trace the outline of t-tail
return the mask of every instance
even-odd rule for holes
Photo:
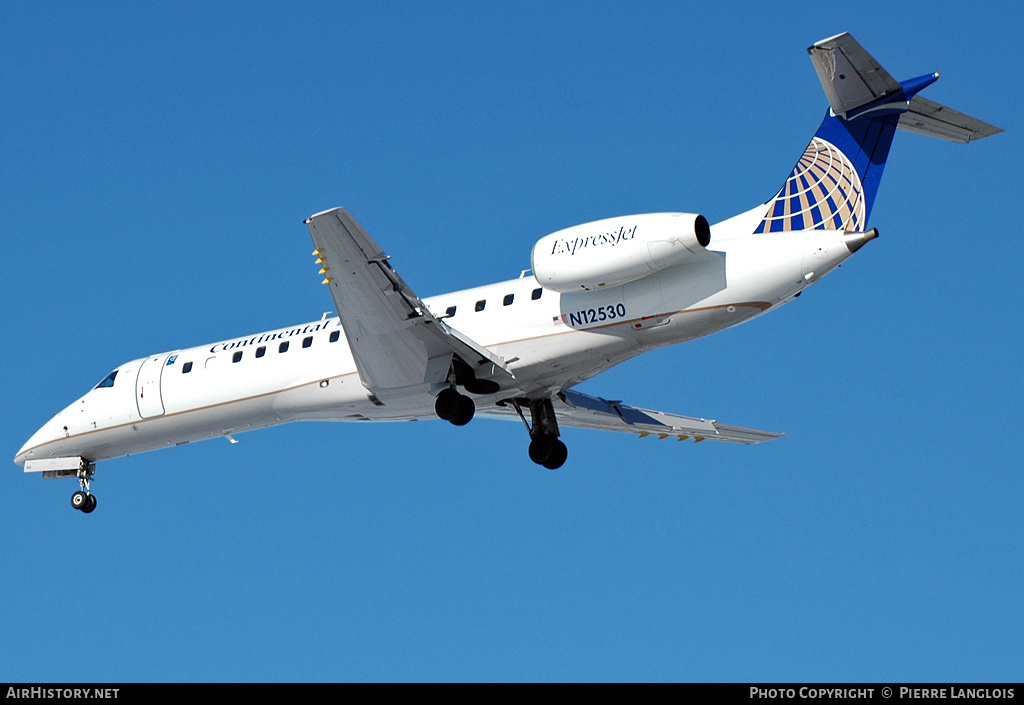
[[[962,143],[999,133],[1003,130],[916,95],[940,76],[936,72],[898,83],[848,32],[821,41],[807,48],[830,105],[829,111],[777,196],[768,202],[764,216],[754,233],[816,229],[860,232],[865,230],[896,128]]]

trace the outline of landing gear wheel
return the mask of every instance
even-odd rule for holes
[[[451,388],[445,388],[437,396],[435,400],[435,412],[439,418],[450,421],[458,416],[462,408],[461,400],[464,397]]]
[[[91,493],[90,483],[95,473],[95,467],[93,463],[89,462],[84,459],[80,459],[80,465],[76,473],[76,477],[80,486],[80,490],[74,493],[71,498],[71,504],[73,508],[90,514],[96,508],[96,498]]]
[[[531,460],[537,464],[543,465],[549,460],[554,450],[554,444],[559,441],[553,437],[544,435],[538,435],[533,438],[529,446],[529,455]]]
[[[568,453],[567,448],[564,443],[554,438],[553,446],[548,458],[542,464],[545,468],[554,470],[561,467],[566,461]]]
[[[475,404],[471,398],[463,395],[459,395],[459,400],[460,406],[457,414],[449,420],[453,425],[460,426],[467,424],[473,417],[475,413]]]
[[[472,419],[475,413],[475,404],[471,398],[461,394],[451,388],[445,388],[435,398],[435,412],[437,416],[457,426],[465,425]]]
[[[559,469],[567,460],[568,450],[564,443],[558,439],[559,430],[551,397],[531,400],[518,399],[504,400],[499,405],[511,403],[530,435],[531,440],[528,451],[530,460],[549,469]],[[532,419],[532,424],[527,420],[522,408],[528,404]]]

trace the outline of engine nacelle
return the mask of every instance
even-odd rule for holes
[[[591,290],[624,283],[679,263],[701,252],[710,243],[710,229],[707,221],[702,215],[686,213],[653,213],[610,218],[574,226],[543,237],[534,246],[531,257],[533,273],[543,287],[564,293],[583,290]]]

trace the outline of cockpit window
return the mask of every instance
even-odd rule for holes
[[[112,387],[114,385],[116,376],[118,371],[116,370],[109,374],[106,378],[97,385],[96,385],[95,389]]]

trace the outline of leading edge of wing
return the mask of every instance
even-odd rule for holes
[[[660,438],[674,437],[680,440],[692,439],[696,442],[707,440],[748,444],[762,443],[788,434],[723,424],[713,420],[688,417],[659,411],[633,407],[568,389],[552,398],[558,424],[562,426],[629,433],[637,433],[641,436],[656,435]],[[478,410],[481,415],[513,418],[516,412],[509,406]]]

